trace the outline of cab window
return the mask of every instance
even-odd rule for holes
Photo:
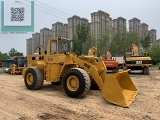
[[[70,41],[68,40],[61,40],[59,41],[58,42],[58,51],[61,55],[62,54],[66,52],[70,52]]]
[[[56,44],[57,42],[56,41],[52,41],[51,44],[51,54],[56,54]]]

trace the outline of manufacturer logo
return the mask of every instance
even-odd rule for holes
[[[136,64],[142,64],[142,61],[136,61]]]

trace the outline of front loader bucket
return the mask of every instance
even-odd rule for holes
[[[107,76],[106,75],[106,79],[105,79],[102,91],[104,97],[107,101],[120,106],[125,107],[129,107],[129,105],[134,101],[134,97],[135,98],[137,93],[138,93],[137,89],[133,83],[128,73],[128,70],[127,70],[125,71],[124,71],[114,74]]]

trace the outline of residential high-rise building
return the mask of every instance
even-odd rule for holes
[[[62,37],[67,38],[68,38],[68,24],[63,24],[63,32]]]
[[[68,38],[72,40],[73,40],[73,38],[76,33],[76,28],[77,26],[80,22],[80,17],[75,15],[69,18],[68,19]]]
[[[160,45],[160,39],[157,40],[157,45]]]
[[[135,18],[131,19],[129,21],[129,32],[134,32],[141,36],[142,32],[141,25],[141,21],[139,19]]]
[[[113,21],[111,17],[109,17],[109,31],[112,31],[113,29]]]
[[[88,24],[88,20],[85,18],[81,18],[78,16],[75,15],[69,18],[68,19],[68,38],[71,40],[73,40],[73,38],[76,33],[76,29],[78,24],[84,23]]]
[[[32,38],[28,38],[30,39],[26,39],[26,57],[28,55],[32,55]]]
[[[58,37],[59,36],[63,37],[68,38],[68,25],[66,24],[61,23],[63,22],[57,22],[53,24],[52,25],[52,37]]]
[[[61,22],[57,22],[53,24],[52,25],[52,37],[55,37],[62,36],[63,32],[62,31],[63,27],[63,23]]]
[[[39,45],[40,43],[40,33],[34,33],[36,34],[32,34],[32,54],[34,54],[34,52]]]
[[[40,30],[40,44],[39,45],[43,46],[44,48],[48,45],[47,44],[48,39],[52,37],[52,31],[48,28],[44,28]]]
[[[127,30],[126,29],[126,19],[122,17],[118,17],[118,18],[113,20],[113,32],[116,33],[119,31]]]
[[[156,45],[157,44],[156,31],[155,29],[151,29],[149,32],[149,33],[151,37],[152,45]]]
[[[98,40],[99,39],[105,34],[111,30],[109,29],[113,29],[111,28],[112,26],[112,19],[111,19],[109,14],[106,12],[99,10],[99,11],[91,13],[91,34],[94,38]]]
[[[80,18],[80,23],[84,23],[89,24],[88,19],[84,18]]]
[[[142,28],[142,35],[143,39],[147,34],[148,36],[149,31],[148,33],[148,25],[145,23],[143,23],[141,24]]]

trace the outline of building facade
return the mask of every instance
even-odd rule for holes
[[[117,19],[113,19],[113,33],[117,33],[119,31],[124,31],[125,30],[126,32],[126,19],[122,17],[118,17]]]
[[[73,38],[76,33],[76,29],[78,24],[84,23],[88,24],[88,20],[85,18],[80,18],[79,16],[73,15],[72,17],[68,18],[68,38],[71,40],[73,40]]]
[[[157,45],[160,45],[160,39],[157,40]]]
[[[133,18],[129,20],[129,32],[134,32],[141,36],[142,34],[141,21],[137,18]]]
[[[63,24],[63,28],[62,31],[63,29],[62,37],[67,38],[68,38],[68,24]]]
[[[148,36],[149,31],[148,30],[148,25],[146,23],[142,23],[141,25],[142,29],[142,35],[143,39],[147,34]]]
[[[36,34],[32,34],[32,54],[34,54],[34,52],[39,45],[40,43],[40,33],[34,33]]]
[[[57,22],[53,24],[52,25],[52,37],[56,37],[60,36],[63,37],[68,38],[68,24],[64,24],[61,22]]]
[[[112,18],[109,17],[111,16],[107,13],[103,11],[99,10],[99,11],[91,13],[91,34],[96,40],[101,39],[103,35],[110,31],[112,31]]]
[[[40,29],[40,44],[38,45],[44,46],[44,49],[47,45],[47,43],[48,39],[52,37],[52,31],[48,28],[42,28],[44,29]]]
[[[26,39],[26,57],[28,55],[32,55],[32,38],[28,38],[30,39]]]
[[[156,30],[155,29],[151,29],[149,32],[150,38],[151,36],[152,45],[156,45],[157,43]]]

